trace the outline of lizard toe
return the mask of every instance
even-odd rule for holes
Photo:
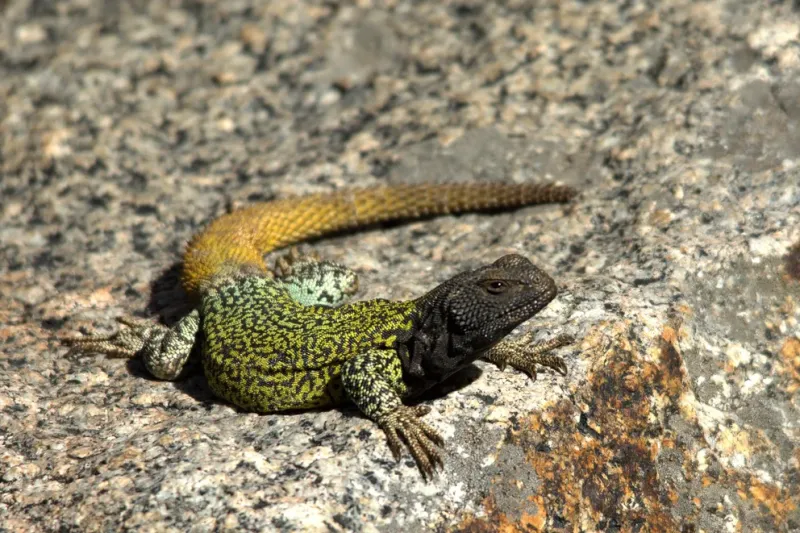
[[[60,339],[63,344],[70,347],[67,357],[78,353],[99,353],[112,358],[134,358],[143,348],[146,342],[152,335],[157,326],[144,319],[132,317],[119,317],[115,320],[124,326],[114,333],[107,335],[96,335],[77,338],[73,337]]]
[[[67,338],[61,339],[62,344],[71,348],[66,352],[66,357],[70,357],[78,354],[99,353],[112,358],[133,358],[138,352],[141,347],[129,334],[119,332],[112,335],[88,337],[86,338]]]
[[[414,416],[419,417],[417,418],[423,417],[431,412],[430,406],[422,405],[419,405],[410,407],[411,411],[413,412]]]
[[[560,334],[551,341],[551,345],[549,346],[549,350],[553,350],[559,348],[573,344],[577,341],[574,335],[568,334]]]
[[[401,460],[402,454],[402,448],[403,446],[397,430],[394,426],[384,426],[383,429],[385,433],[387,438],[387,442],[390,449],[395,460],[398,462]]]
[[[544,366],[546,366],[552,369],[561,375],[566,376],[568,371],[567,366],[563,359],[557,356],[548,356],[540,363]]]

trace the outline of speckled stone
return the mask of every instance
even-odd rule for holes
[[[667,0],[662,2],[358,0],[354,2],[222,0],[193,1],[0,0],[0,531],[541,531],[796,531],[800,529],[800,21],[797,2]],[[564,332],[582,339],[562,352],[570,369],[567,378],[543,371],[538,380],[480,363],[426,399],[434,409],[428,420],[446,437],[446,469],[433,483],[424,483],[409,457],[396,466],[380,431],[354,409],[262,416],[244,413],[214,399],[198,372],[174,384],[149,379],[140,362],[65,356],[57,337],[115,328],[113,318],[126,313],[172,321],[187,308],[174,282],[183,245],[201,225],[232,207],[293,194],[388,182],[471,179],[560,180],[584,191],[573,207],[539,207],[496,215],[448,217],[344,235],[314,243],[321,255],[347,264],[361,274],[361,297],[415,297],[452,275],[510,252],[522,252],[555,276],[562,290],[556,301],[522,330],[538,329],[543,338]]]

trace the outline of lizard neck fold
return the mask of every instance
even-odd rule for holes
[[[398,352],[403,366],[404,380],[408,386],[410,395],[417,395],[469,365],[501,339],[487,339],[483,333],[462,328],[451,316],[450,303],[457,294],[460,285],[455,277],[414,301],[416,310],[413,317],[413,327],[405,342],[399,347]]]

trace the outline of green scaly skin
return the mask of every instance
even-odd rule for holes
[[[263,412],[314,408],[343,404],[346,398],[342,381],[343,369],[350,369],[349,361],[355,355],[375,351],[391,351],[398,343],[406,339],[413,328],[414,302],[395,302],[380,300],[353,303],[335,309],[318,305],[304,306],[293,299],[283,285],[270,278],[255,276],[222,284],[209,292],[202,300],[200,312],[204,320],[204,369],[210,386],[217,395],[248,410]],[[404,394],[401,369],[395,368],[383,377],[396,392]]]

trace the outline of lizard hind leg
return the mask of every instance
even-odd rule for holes
[[[288,253],[278,259],[274,271],[276,281],[284,287],[295,301],[306,306],[317,305],[329,307],[338,307],[347,301],[358,289],[358,278],[355,272],[344,266],[330,261],[322,260],[314,253],[302,255],[295,246]]]
[[[132,358],[140,354],[146,367],[154,377],[165,380],[174,380],[179,376],[191,353],[200,324],[199,310],[194,310],[171,328],[145,320],[132,318],[122,318],[117,320],[126,327],[111,335],[63,339],[64,344],[72,347],[68,354],[77,352],[88,353],[96,352],[112,357]]]

